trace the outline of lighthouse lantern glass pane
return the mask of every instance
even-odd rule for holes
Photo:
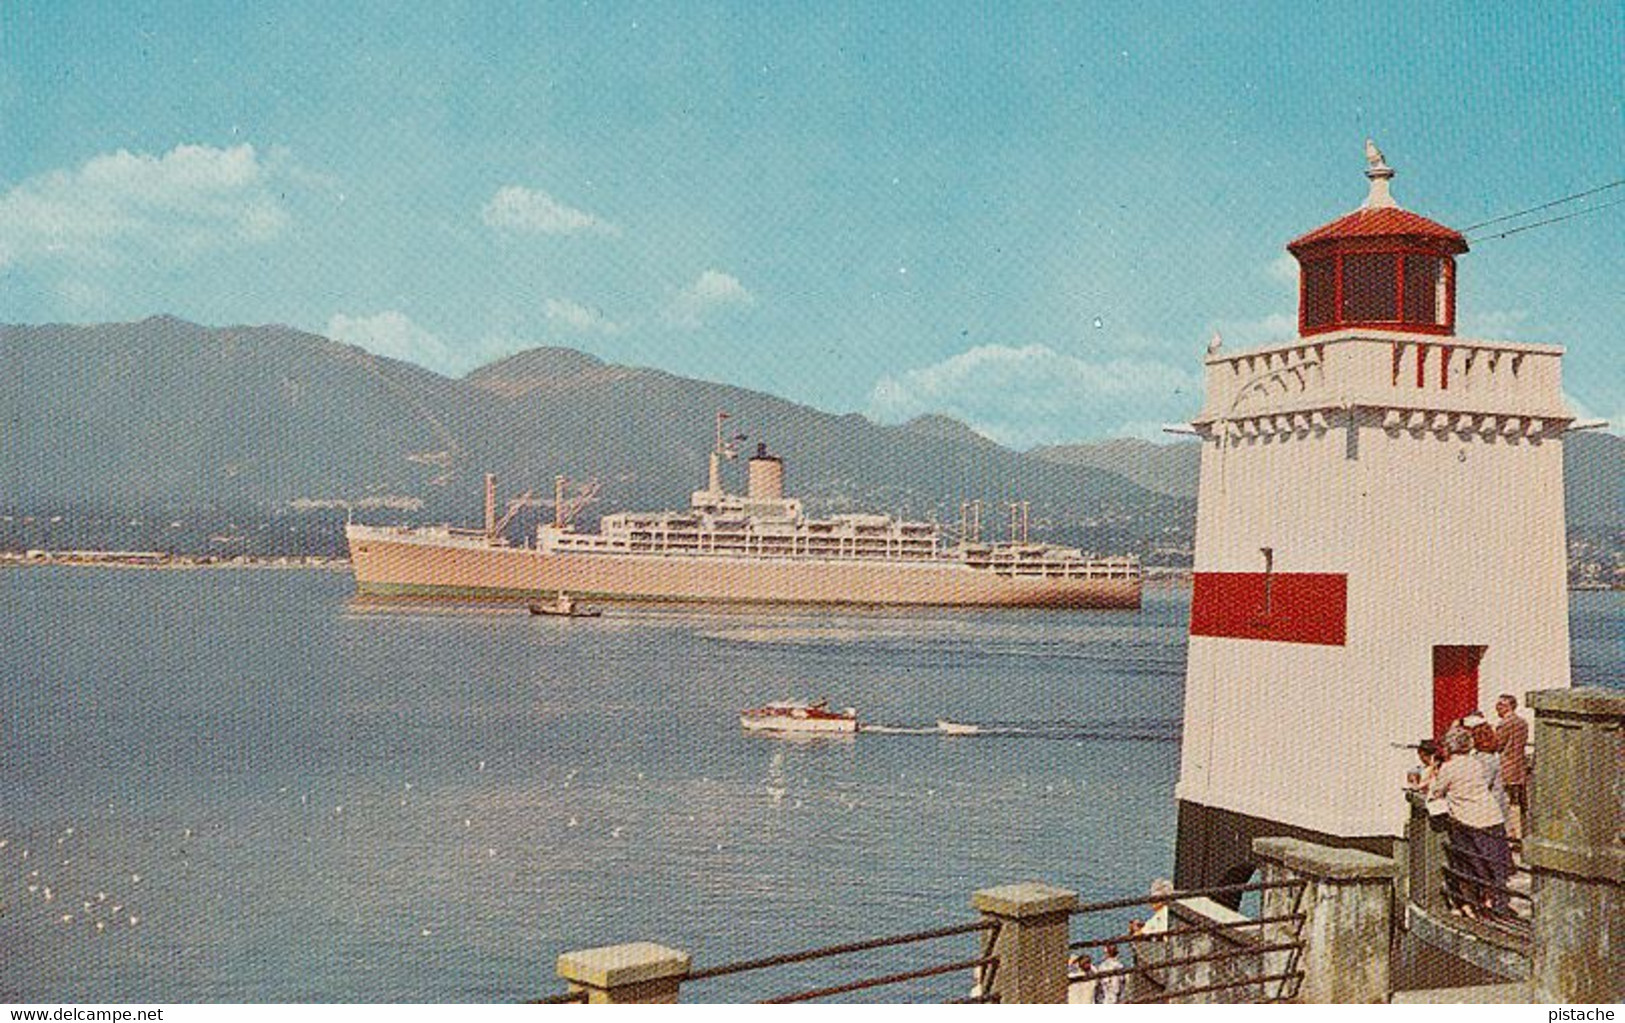
[[[1348,321],[1385,322],[1398,320],[1397,255],[1390,253],[1362,253],[1345,255],[1343,261],[1343,319]]]
[[[1306,263],[1302,267],[1302,293],[1301,298],[1304,326],[1315,327],[1332,322],[1335,317],[1335,261],[1331,257]]]
[[[1437,257],[1411,254],[1405,257],[1404,278],[1404,319],[1406,323],[1425,324],[1435,324],[1443,322],[1439,303],[1441,268],[1441,260]]]

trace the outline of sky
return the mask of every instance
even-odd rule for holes
[[[929,412],[951,415],[1015,449],[1123,435],[1151,437],[1199,409],[1201,357],[1215,330],[1230,347],[1286,340],[1295,335],[1296,273],[1286,242],[1359,206],[1366,194],[1364,139],[1374,137],[1395,170],[1399,204],[1459,229],[1625,179],[1625,8],[1616,3],[1515,4],[778,3],[106,3],[0,3],[0,322],[126,322],[165,312],[210,325],[285,323],[455,376],[523,348],[552,344],[895,423]],[[1458,333],[1566,345],[1565,389],[1580,414],[1625,422],[1625,206],[1619,186],[1469,235],[1474,250],[1459,260]],[[1575,217],[1501,238],[1481,237],[1551,215]]]

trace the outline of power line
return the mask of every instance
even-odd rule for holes
[[[1567,220],[1606,209],[1610,207],[1625,204],[1624,198],[1569,213],[1518,226],[1499,233],[1473,239],[1474,243],[1502,238],[1538,227]]]
[[[1464,234],[1481,228],[1514,219],[1611,189],[1625,184],[1625,179],[1621,179],[1594,188],[1509,214],[1472,225],[1462,229]]]

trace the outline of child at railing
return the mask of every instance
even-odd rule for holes
[[[1087,953],[1079,953],[1071,961],[1068,973],[1068,1004],[1094,1004],[1097,986],[1100,982],[1093,978],[1093,968],[1091,956]]]

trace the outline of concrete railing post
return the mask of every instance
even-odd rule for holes
[[[560,955],[557,962],[557,974],[569,983],[571,991],[586,991],[588,1004],[660,1004],[677,1002],[680,983],[689,970],[690,958],[687,953],[649,942],[635,942],[626,944],[568,952]]]
[[[1305,945],[1295,961],[1303,973],[1295,1001],[1311,1003],[1385,1003],[1390,999],[1390,951],[1395,860],[1358,850],[1334,848],[1289,838],[1270,837],[1253,840],[1254,859],[1261,864],[1263,882],[1303,879],[1307,885],[1301,892],[1288,888],[1265,890],[1261,915],[1274,916],[1301,910],[1306,917],[1299,932]],[[1287,925],[1274,925],[1269,933],[1273,942],[1293,933]]]
[[[1424,909],[1437,912],[1447,911],[1443,894],[1447,856],[1445,845],[1445,817],[1428,814],[1425,795],[1421,793],[1409,793],[1408,798],[1411,810],[1405,829],[1405,851],[1408,874],[1407,894],[1410,902]]]
[[[985,917],[1000,923],[992,951],[999,961],[988,993],[997,995],[1001,1003],[1066,1003],[1069,917],[1078,904],[1076,892],[1028,881],[974,892],[971,905]]]
[[[1625,1000],[1625,693],[1592,688],[1530,692],[1527,703],[1535,713],[1534,741],[1538,779],[1531,787],[1533,831],[1523,839],[1523,853],[1532,875],[1532,1000],[1542,1003],[1617,1003]]]

